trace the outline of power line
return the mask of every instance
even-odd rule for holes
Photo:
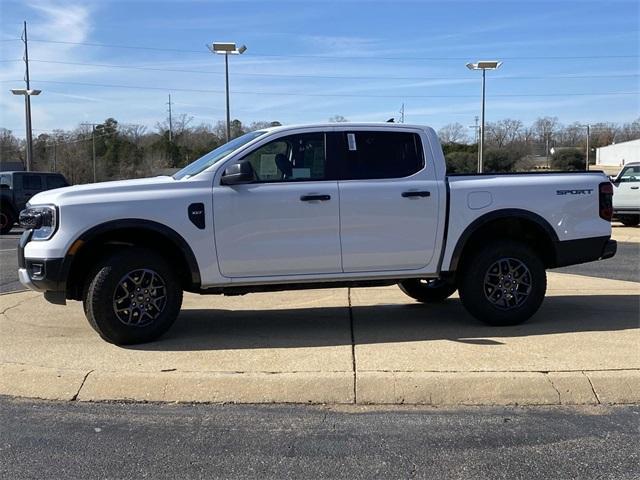
[[[315,93],[273,92],[255,91],[235,91],[231,93],[239,94],[277,96],[327,97],[380,98],[477,98],[477,95],[406,95],[402,94],[394,95],[345,94]],[[119,88],[149,90],[172,91],[178,91],[200,93],[225,93],[221,90],[197,89],[166,87],[158,87],[134,85],[112,84],[104,84],[80,82],[71,82],[47,80],[37,80],[41,83],[51,83],[65,85],[75,85],[92,87],[111,88]],[[519,94],[493,94],[492,97],[555,97],[578,96],[604,96],[627,95],[638,95],[640,92],[575,92],[571,93]]]
[[[273,54],[253,53],[250,55],[260,57],[289,58],[339,59],[350,60],[420,60],[438,61],[436,60],[455,60],[457,61],[468,60],[468,57],[388,57],[374,55],[370,56],[348,56],[326,55],[292,54]],[[200,53],[204,54],[209,52],[203,50],[182,49],[159,47],[155,47],[114,44],[109,44],[90,42],[79,42],[31,39],[32,42],[98,47],[170,52],[191,53]],[[519,56],[515,57],[501,56],[501,59],[513,61],[524,60],[554,60],[587,59],[638,58],[638,55],[585,55],[583,56]]]
[[[244,76],[297,78],[324,79],[336,79],[341,80],[346,79],[361,80],[365,79],[372,80],[453,80],[468,79],[468,77],[421,76],[356,76],[334,75],[290,74],[286,74],[255,72],[238,72],[233,75]],[[148,71],[154,71],[184,73],[209,74],[224,75],[223,71],[181,69],[173,68],[147,67],[132,65],[104,64],[95,63],[31,59],[30,61],[39,63],[97,67],[126,69]],[[585,74],[549,75],[521,76],[497,76],[492,78],[496,80],[546,79],[562,79],[605,78],[614,78],[639,77],[640,73],[626,74]],[[16,60],[5,60],[8,61],[18,61]]]

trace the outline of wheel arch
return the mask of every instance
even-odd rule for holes
[[[180,234],[171,228],[161,223],[144,219],[129,218],[110,221],[97,225],[84,232],[72,243],[63,261],[63,272],[66,279],[66,298],[73,299],[81,299],[84,280],[90,269],[97,259],[112,249],[128,246],[142,246],[162,253],[177,269],[180,280],[184,289],[188,291],[195,291],[200,288],[201,282],[199,267],[195,256],[190,246]]]
[[[559,240],[556,232],[546,219],[535,213],[521,209],[501,209],[483,215],[472,222],[461,234],[454,248],[448,271],[454,272],[461,268],[472,250],[487,241],[493,239],[509,239],[529,242],[542,257],[546,267],[553,267],[556,262],[556,251],[555,246]]]

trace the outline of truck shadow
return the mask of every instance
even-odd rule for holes
[[[539,312],[527,323],[510,327],[492,327],[479,323],[465,311],[457,298],[436,305],[400,304],[352,307],[354,340],[356,344],[442,340],[479,345],[494,346],[504,344],[509,338],[583,332],[604,332],[639,328],[640,305],[638,296],[632,295],[600,296],[562,296],[548,297]],[[135,350],[182,351],[286,348],[352,345],[350,310],[346,307],[327,307],[323,308],[301,308],[266,310],[243,310],[201,309],[183,310],[173,328],[158,342],[127,347]]]

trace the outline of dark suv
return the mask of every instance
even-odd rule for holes
[[[18,218],[20,211],[25,208],[26,204],[32,196],[42,191],[65,187],[69,185],[67,181],[63,175],[58,173],[33,172],[17,171],[6,171],[0,173],[0,234],[5,234],[9,232]]]

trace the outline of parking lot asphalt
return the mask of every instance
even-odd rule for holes
[[[635,406],[464,408],[454,409],[405,407],[217,405],[49,402],[0,398],[0,424],[4,427],[0,452],[0,476],[7,479],[138,479],[143,478],[306,479],[486,479],[534,480],[559,479],[637,479],[640,475],[638,456],[640,408]]]

